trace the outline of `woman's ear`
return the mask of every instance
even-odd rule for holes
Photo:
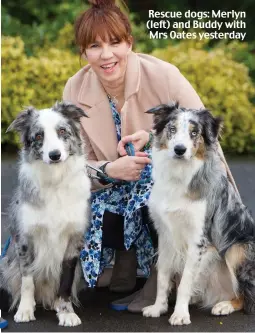
[[[129,38],[128,42],[129,46],[129,52],[133,51],[132,50],[133,44],[133,36],[130,35]]]
[[[80,47],[80,57],[85,60],[87,60],[86,52],[84,48],[82,47]]]

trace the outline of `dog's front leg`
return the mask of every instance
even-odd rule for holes
[[[54,305],[54,309],[56,310],[59,321],[59,326],[76,326],[81,324],[81,320],[75,313],[72,304],[71,299],[72,287],[73,285],[76,266],[78,263],[79,256],[82,244],[83,235],[76,235],[70,239],[65,255],[64,260],[62,264],[62,271],[60,281],[59,293]]]
[[[20,239],[17,237],[18,240],[15,244],[17,254],[19,258],[21,277],[21,294],[20,303],[17,311],[14,317],[15,322],[27,322],[35,320],[34,313],[36,302],[35,304],[34,293],[35,287],[32,273],[30,268],[33,261],[33,245],[32,240],[28,238],[24,238]]]
[[[174,251],[173,249],[169,249],[169,245],[163,236],[159,235],[159,254],[157,266],[157,296],[154,305],[148,306],[143,309],[143,316],[148,317],[158,317],[162,314],[167,312],[168,308],[168,297],[173,285],[172,279],[172,258]]]
[[[199,259],[199,247],[195,243],[191,245],[190,244],[187,252],[187,256],[185,265],[181,280],[177,292],[177,298],[174,312],[170,318],[169,321],[171,325],[186,325],[191,323],[190,319],[189,308],[189,304],[192,293],[194,281],[195,274],[195,270],[197,267]]]

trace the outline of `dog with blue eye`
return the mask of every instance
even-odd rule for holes
[[[239,195],[228,178],[226,170],[223,165],[218,149],[218,138],[221,127],[221,120],[212,116],[208,110],[199,110],[182,108],[175,104],[161,105],[147,112],[154,115],[154,129],[155,133],[152,151],[153,171],[154,183],[148,204],[150,213],[158,233],[159,241],[157,270],[158,268],[157,293],[155,304],[144,308],[143,315],[147,317],[157,317],[168,311],[168,296],[173,288],[173,282],[177,276],[180,282],[177,288],[177,297],[174,311],[169,320],[171,325],[183,325],[190,324],[189,304],[197,304],[203,307],[210,307],[213,315],[226,315],[242,309],[247,313],[255,313],[255,222],[247,208],[243,204]]]
[[[35,320],[34,312],[36,304],[41,304],[46,308],[56,310],[60,326],[75,326],[81,324],[81,320],[74,311],[72,301],[77,302],[78,283],[81,277],[81,268],[79,264],[79,256],[83,243],[83,238],[89,222],[90,181],[86,171],[86,159],[84,155],[84,144],[80,132],[80,119],[87,116],[84,111],[72,104],[62,102],[56,104],[51,108],[40,110],[30,107],[19,114],[6,131],[15,130],[20,134],[23,147],[20,154],[18,181],[18,186],[9,209],[9,224],[12,242],[5,257],[0,261],[0,287],[7,291],[11,298],[11,309],[18,307],[14,319],[17,323]]]

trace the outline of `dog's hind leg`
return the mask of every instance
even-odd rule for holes
[[[244,304],[243,308],[245,313],[248,314],[255,314],[255,244],[250,244],[250,245],[246,247],[245,255],[245,259],[244,260],[239,266],[236,273],[239,284],[239,289],[241,294],[243,294],[244,298]]]
[[[15,322],[28,322],[35,319],[34,315],[35,305],[34,291],[35,291],[33,276],[30,270],[31,265],[33,260],[33,245],[32,241],[28,238],[20,238],[15,245],[17,253],[19,258],[20,268],[22,278],[21,283],[21,297],[19,306],[17,311],[14,317]]]
[[[243,296],[244,292],[242,289],[240,282],[240,269],[245,267],[246,259],[247,246],[244,244],[235,244],[230,247],[227,251],[225,255],[225,259],[230,275],[233,288],[233,292],[237,295],[235,299],[223,301],[216,304],[212,309],[212,315],[227,315],[233,312],[241,310],[244,308],[245,300]]]
[[[243,297],[239,297],[241,298],[237,298],[230,301],[223,301],[216,304],[212,309],[212,314],[215,315],[227,315],[232,313],[233,312],[243,309],[244,300]]]
[[[62,271],[60,281],[60,285],[58,295],[54,305],[54,309],[56,310],[59,321],[59,326],[76,326],[81,324],[81,320],[75,313],[72,304],[71,299],[72,289],[74,281],[75,272],[78,261],[81,248],[83,244],[83,235],[78,234],[72,237],[69,242],[64,258],[62,265]]]

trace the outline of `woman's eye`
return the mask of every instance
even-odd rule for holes
[[[66,130],[64,128],[60,128],[62,129],[58,129],[60,130],[58,131],[60,135],[62,135],[66,133]]]
[[[36,142],[37,141],[40,141],[42,139],[42,135],[41,134],[37,134],[35,137]]]
[[[116,45],[120,43],[118,40],[115,40],[111,42],[111,44]]]
[[[175,133],[176,131],[175,127],[171,127],[170,130],[171,133]]]
[[[92,44],[91,43],[90,48],[95,48],[99,45],[97,44]]]
[[[198,132],[194,131],[190,134],[194,137],[198,134],[196,133]]]

